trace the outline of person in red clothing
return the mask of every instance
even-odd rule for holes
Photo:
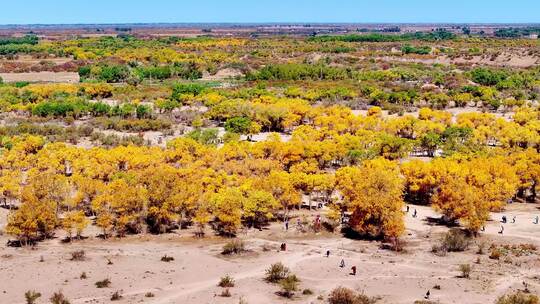
[[[352,266],[351,271],[352,269],[352,273],[350,274],[355,275],[356,275],[356,266]]]

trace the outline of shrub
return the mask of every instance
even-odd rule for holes
[[[469,278],[472,268],[470,264],[461,264],[459,267],[460,270],[462,275],[460,276],[463,278]]]
[[[468,247],[470,242],[465,233],[458,229],[450,229],[445,236],[442,241],[441,247],[443,247],[449,252],[454,252],[465,251]]]
[[[426,46],[416,47],[409,45],[404,45],[401,50],[405,54],[419,54],[423,55],[430,54],[432,50],[430,46]]]
[[[250,129],[252,123],[249,117],[234,117],[229,119],[225,122],[225,123],[224,127],[226,131],[234,133],[243,134],[248,133]]]
[[[145,292],[145,297],[149,297],[148,298],[156,296],[151,292],[147,292],[146,294]]]
[[[486,242],[480,242],[479,244],[478,242],[478,247],[477,254],[484,254],[485,249],[486,245]]]
[[[220,295],[222,297],[231,297],[231,294],[229,289],[227,288],[223,290]]]
[[[87,279],[87,275],[86,272],[82,272],[80,276],[80,279]]]
[[[244,297],[240,297],[238,304],[248,304],[247,299],[246,301]]]
[[[223,287],[233,287],[235,286],[235,282],[233,278],[228,275],[225,276],[221,278],[219,284],[218,282],[218,286]]]
[[[169,255],[165,255],[161,257],[161,261],[165,262],[169,262],[174,260],[174,257],[168,256]]]
[[[79,250],[77,251],[71,252],[71,260],[74,261],[84,261],[85,259],[85,251],[83,250]]]
[[[314,292],[310,289],[304,289],[302,292],[303,295],[312,295],[313,293]]]
[[[507,73],[503,71],[487,69],[485,68],[477,68],[471,71],[471,77],[472,81],[482,85],[490,86],[495,85],[504,80],[508,77]]]
[[[115,291],[112,295],[111,297],[111,301],[116,301],[121,299],[122,297],[122,296],[119,291]]]
[[[505,295],[499,298],[496,302],[496,304],[536,304],[540,303],[538,296],[530,294],[526,294],[520,291],[510,295]]]
[[[70,304],[69,300],[65,297],[61,291],[57,291],[59,292],[55,292],[50,299],[50,302],[53,304]]]
[[[499,260],[502,254],[502,253],[501,249],[497,248],[498,247],[493,247],[491,250],[489,257],[491,259]]]
[[[276,283],[285,278],[289,275],[290,271],[288,267],[285,266],[280,262],[273,264],[266,271],[266,273],[265,280],[272,283]]]
[[[26,291],[25,294],[26,303],[29,304],[34,304],[36,300],[40,297],[41,297],[41,293],[37,292],[33,290],[28,290],[30,291]]]
[[[299,279],[294,275],[290,275],[285,278],[279,281],[279,283],[282,289],[280,293],[280,295],[281,295],[288,298],[292,297],[294,294],[294,290],[295,292],[298,288]]]
[[[111,282],[108,278],[100,281],[97,281],[95,284],[97,288],[105,288],[110,286]]]
[[[237,254],[241,253],[247,250],[245,248],[245,243],[241,240],[234,239],[227,243],[223,246],[222,254],[226,255]]]
[[[338,287],[333,289],[329,296],[328,300],[329,304],[371,304],[376,303],[377,299],[369,297],[365,295],[357,293],[350,289],[343,287]]]
[[[182,96],[182,95],[186,95],[186,94],[195,96],[199,95],[204,92],[207,88],[207,86],[195,83],[178,83],[173,86],[173,88],[171,98],[173,100],[180,100]]]

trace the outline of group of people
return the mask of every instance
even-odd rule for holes
[[[535,216],[533,223],[534,224],[539,224],[540,219],[539,216]],[[503,215],[502,218],[501,222],[502,224],[506,224],[507,223],[507,219],[506,215]],[[415,208],[412,215],[413,218],[416,218],[418,214],[417,211],[417,209]],[[501,234],[505,233],[504,232],[504,227],[505,226],[501,225],[501,228],[498,233]],[[512,218],[512,222],[510,223],[516,223],[516,216],[514,216]],[[406,213],[409,213],[410,209],[409,205],[407,205],[406,208]],[[485,230],[485,226],[482,226],[481,231],[484,232]]]
[[[508,220],[507,219],[506,215],[503,215],[501,219],[501,223],[504,224],[506,224]],[[534,221],[533,219],[533,224],[539,224],[539,216],[535,216]],[[501,225],[501,228],[498,233],[501,234],[505,233],[504,232],[504,225]],[[514,216],[512,218],[512,222],[510,223],[516,223],[516,216]],[[485,227],[483,225],[482,230],[483,231],[485,231]]]
[[[354,264],[351,268],[351,272],[350,275],[356,275],[357,269],[355,265]],[[339,266],[341,268],[345,268],[345,263],[344,259],[341,259]],[[325,255],[328,259],[330,255],[330,250],[327,250]]]
[[[313,226],[315,230],[317,230],[321,228],[321,225],[322,221],[321,215],[317,215],[313,221]],[[286,217],[283,223],[284,223],[284,230],[287,231],[289,230],[289,219],[287,218]],[[296,222],[297,228],[301,230],[303,227],[302,223],[300,218],[297,218]]]
[[[416,207],[413,212],[412,217],[415,218],[417,217],[417,212]],[[406,213],[409,213],[410,209],[409,205],[406,205]]]

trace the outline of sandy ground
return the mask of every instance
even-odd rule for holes
[[[79,77],[78,73],[72,72],[29,72],[27,73],[0,73],[0,77],[7,83],[12,82],[26,81],[31,82],[47,82],[70,83],[79,83]]]
[[[131,236],[121,239],[100,240],[94,237],[98,232],[92,227],[85,232],[88,239],[65,244],[60,241],[62,234],[58,232],[58,238],[42,242],[35,249],[6,247],[7,235],[0,236],[0,272],[2,279],[0,290],[0,303],[24,303],[24,291],[33,289],[44,294],[37,303],[45,303],[54,291],[61,290],[74,303],[109,303],[112,292],[120,291],[124,297],[117,303],[238,303],[241,297],[249,304],[278,303],[324,303],[327,294],[337,286],[347,286],[371,296],[382,297],[378,303],[411,303],[423,297],[427,290],[431,291],[431,299],[440,303],[492,303],[501,294],[523,288],[522,282],[528,282],[531,292],[540,293],[540,259],[538,254],[517,257],[512,255],[500,260],[491,260],[486,253],[477,255],[477,246],[473,244],[467,252],[453,253],[440,257],[430,252],[432,245],[437,243],[447,227],[430,224],[427,218],[437,216],[429,207],[411,206],[411,211],[406,216],[405,252],[398,253],[381,249],[379,242],[347,239],[337,234],[303,234],[292,227],[287,233],[277,222],[264,231],[252,230],[239,234],[251,252],[235,257],[225,257],[219,253],[226,240],[216,237],[195,240],[190,230],[159,236],[147,235]],[[535,205],[513,204],[503,213],[510,219],[516,215],[516,224],[506,223],[504,235],[499,234],[501,214],[493,214],[493,219],[486,227],[486,232],[474,241],[501,244],[540,243],[540,225],[532,225],[533,217],[540,212]],[[300,291],[290,300],[276,295],[280,287],[263,281],[265,269],[274,262],[282,262],[301,278],[300,289],[312,289],[313,295],[302,295]],[[222,290],[217,284],[220,277],[230,274],[236,280],[236,286],[230,289],[232,296],[228,298],[219,296]],[[466,263],[473,265],[471,279],[460,278],[459,265]],[[83,249],[88,257],[83,261],[70,261],[70,252]],[[108,277],[112,282],[110,287],[98,289],[93,283]],[[287,252],[277,252],[280,242],[288,243]],[[160,258],[165,255],[174,256],[174,261],[161,263]],[[6,210],[0,209],[0,225],[4,227]],[[356,265],[359,271],[355,277],[349,274],[351,265]],[[346,268],[338,267],[341,259],[345,260]],[[80,279],[81,272],[86,272],[88,279]],[[329,258],[323,257],[326,250],[332,251]],[[415,208],[419,217],[410,216]],[[150,291],[155,297],[144,297]],[[108,266],[108,258],[114,263]]]
[[[386,61],[409,62],[413,62],[425,64],[461,64],[475,66],[480,66],[484,65],[502,67],[525,68],[536,66],[540,63],[540,57],[522,54],[523,55],[508,53],[504,53],[498,56],[493,60],[491,60],[490,56],[472,56],[469,58],[464,58],[460,57],[456,58],[451,58],[447,56],[439,56],[435,58],[422,58],[394,57],[389,56],[381,57],[381,59]]]

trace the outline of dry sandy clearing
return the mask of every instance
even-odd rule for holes
[[[79,83],[79,77],[78,73],[72,72],[45,72],[12,73],[0,73],[0,77],[7,83],[12,82],[26,81],[31,82],[47,82],[70,83]]]
[[[398,253],[381,249],[378,242],[346,239],[337,234],[302,234],[293,228],[286,233],[278,223],[263,231],[253,230],[241,234],[251,252],[239,257],[223,257],[220,252],[225,240],[213,236],[202,240],[192,238],[192,231],[183,230],[178,233],[158,236],[147,235],[105,240],[94,238],[97,232],[91,228],[84,233],[91,238],[63,245],[59,238],[40,243],[35,249],[6,247],[7,235],[0,236],[0,272],[3,279],[0,289],[0,303],[24,303],[24,291],[33,289],[43,293],[40,303],[44,303],[54,291],[61,290],[74,303],[109,303],[111,294],[119,289],[124,297],[116,303],[238,303],[241,297],[251,304],[276,303],[325,303],[319,296],[325,297],[336,286],[346,286],[382,299],[377,303],[411,303],[422,298],[427,290],[431,290],[432,299],[441,303],[492,303],[500,295],[523,287],[521,282],[527,282],[532,292],[540,293],[540,259],[538,254],[519,256],[510,255],[500,260],[489,259],[487,254],[477,255],[477,245],[472,245],[468,251],[440,257],[430,252],[432,247],[449,228],[430,224],[428,218],[437,215],[428,207],[411,206],[411,213],[407,214],[406,252]],[[507,223],[504,235],[498,235],[500,214],[494,214],[483,235],[474,241],[501,244],[533,243],[540,246],[540,225],[532,224],[534,215],[540,213],[535,205],[512,204],[504,214],[510,219],[516,215],[516,224]],[[284,262],[301,280],[301,289],[310,288],[314,295],[303,295],[299,291],[291,301],[277,296],[278,287],[263,281],[265,269],[274,262]],[[221,288],[216,286],[219,279],[227,273],[236,279],[236,286],[231,288],[232,298],[220,297]],[[472,264],[473,270],[470,279],[459,278],[459,264]],[[83,261],[70,261],[70,252],[83,249],[88,257]],[[113,282],[109,288],[96,289],[94,282],[108,278]],[[280,242],[288,243],[287,252],[277,252]],[[357,265],[359,272],[356,276],[349,275],[351,265]],[[165,254],[176,259],[167,263],[159,260]],[[6,211],[1,209],[1,226],[5,224]],[[418,211],[417,219],[410,216],[415,207]],[[338,267],[340,260],[345,259],[346,268]],[[86,272],[88,279],[80,279],[81,272]],[[329,258],[323,257],[326,250],[332,251]],[[147,292],[153,292],[154,297],[144,297]],[[315,216],[317,212],[303,213],[308,216]],[[114,264],[108,266],[107,258]]]

